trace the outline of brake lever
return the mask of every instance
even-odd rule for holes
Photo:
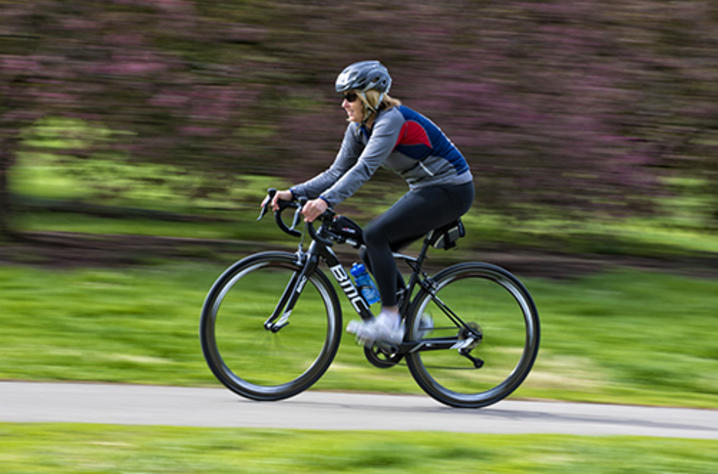
[[[265,204],[262,208],[259,215],[256,220],[256,221],[260,221],[268,211],[268,204]]]
[[[307,222],[306,227],[308,232],[313,239],[318,241],[328,247],[332,247],[333,243],[331,239],[327,239],[320,236],[318,231],[314,228],[313,223]],[[324,225],[332,222],[335,215],[336,215],[333,209],[329,208],[317,219],[321,221],[320,230],[321,228],[324,232],[328,231],[324,228]]]
[[[267,191],[269,198],[261,210],[259,216],[256,220],[256,221],[260,221],[268,211],[271,205],[271,202],[273,198],[277,191],[276,188],[269,188]]]
[[[296,227],[299,222],[301,215],[301,211],[303,207],[304,206],[299,206],[295,211],[292,223],[290,230],[295,230]]]

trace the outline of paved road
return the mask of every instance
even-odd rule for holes
[[[589,435],[633,435],[688,438],[718,439],[718,410],[640,407],[593,404],[521,401],[504,401],[479,410],[462,410],[446,407],[425,396],[407,396],[322,392],[306,392],[288,400],[264,403],[250,401],[236,396],[224,388],[187,388],[151,386],[94,384],[0,382],[0,422],[71,422],[140,425],[169,425],[215,427],[251,427],[337,430],[420,430],[483,433],[551,433]]]

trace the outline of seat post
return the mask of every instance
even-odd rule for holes
[[[423,242],[422,248],[414,262],[409,264],[413,271],[409,280],[408,284],[405,285],[405,296],[401,302],[400,313],[404,316],[410,302],[410,297],[413,292],[414,287],[421,279],[423,272],[422,266],[425,259],[428,248],[430,245],[430,240],[431,232],[429,232]]]
[[[426,236],[423,242],[422,247],[417,257],[417,263],[420,269],[421,268],[425,259],[428,249],[431,244],[431,235],[433,231],[430,231]]]

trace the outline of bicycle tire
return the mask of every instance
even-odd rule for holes
[[[211,371],[220,382],[235,393],[254,400],[269,401],[284,399],[295,395],[309,388],[323,375],[333,360],[339,346],[342,326],[341,308],[335,291],[326,276],[318,269],[308,275],[300,296],[291,314],[288,325],[275,332],[264,328],[264,323],[273,311],[291,277],[303,269],[295,254],[284,252],[262,252],[243,259],[230,266],[216,281],[208,293],[202,308],[199,331],[203,355]],[[277,285],[282,285],[275,295],[269,288]]]
[[[480,262],[455,264],[439,272],[433,279],[433,288],[430,292],[424,289],[418,292],[408,312],[407,324],[408,338],[414,341],[427,341],[441,337],[456,337],[460,332],[459,327],[449,320],[434,300],[434,295],[455,312],[464,322],[474,324],[483,337],[469,353],[484,364],[478,369],[471,359],[461,355],[457,349],[420,350],[406,354],[407,364],[414,379],[427,394],[445,405],[463,408],[480,408],[500,401],[516,390],[530,372],[537,355],[540,336],[540,324],[536,307],[527,289],[514,275],[497,266]],[[430,332],[425,329],[429,317],[433,318]]]

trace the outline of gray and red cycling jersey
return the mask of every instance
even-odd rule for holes
[[[333,207],[354,194],[374,173],[381,166],[391,169],[405,179],[411,189],[435,185],[463,184],[473,180],[468,163],[458,149],[434,123],[424,116],[406,106],[396,106],[379,112],[371,130],[357,123],[350,123],[346,130],[340,149],[332,165],[326,170],[310,180],[290,188],[294,196],[321,197]]]

